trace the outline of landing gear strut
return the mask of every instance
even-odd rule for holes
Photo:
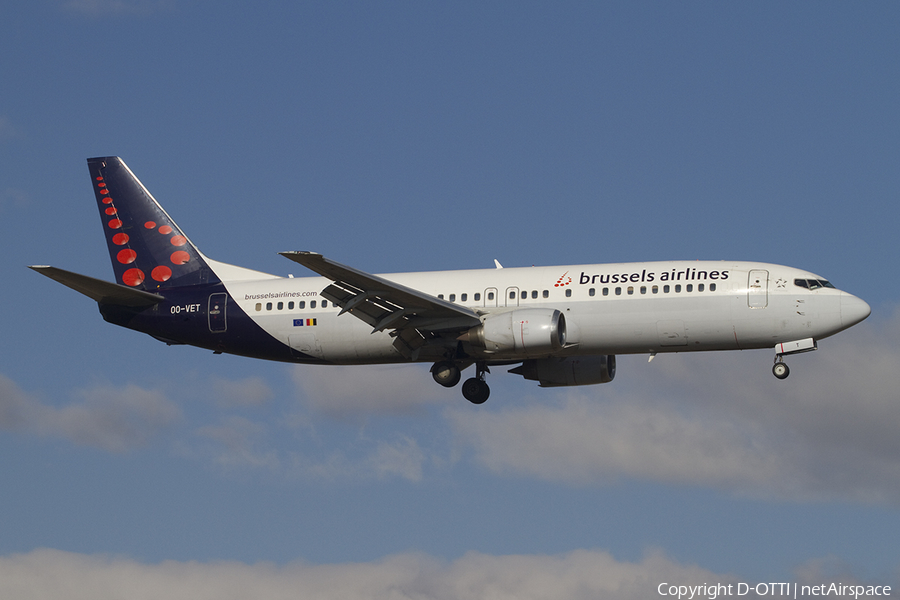
[[[490,394],[490,389],[488,385],[484,380],[484,374],[490,371],[482,361],[476,364],[476,376],[467,380],[463,383],[462,392],[465,398],[474,404],[482,404],[487,400]]]
[[[787,364],[783,361],[783,357],[781,355],[777,355],[775,361],[775,363],[772,370],[775,377],[782,380],[787,378],[790,374],[790,370]]]

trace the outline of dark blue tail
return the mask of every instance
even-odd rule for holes
[[[218,278],[213,272],[202,255],[119,157],[115,157],[88,158],[88,164],[117,283],[146,291],[219,282]]]

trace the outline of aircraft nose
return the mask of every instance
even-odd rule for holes
[[[849,327],[860,322],[869,316],[871,312],[870,306],[864,300],[845,292],[841,292],[840,306],[841,320],[843,327]]]

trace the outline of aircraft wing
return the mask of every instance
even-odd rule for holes
[[[432,332],[464,331],[481,323],[478,313],[473,310],[330,260],[318,253],[297,251],[279,253],[290,259],[333,281],[320,294],[342,308],[341,314],[348,312],[373,327],[373,333],[387,329],[394,330],[402,337],[410,337],[404,334],[413,330]]]

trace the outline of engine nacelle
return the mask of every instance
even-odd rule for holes
[[[541,309],[519,309],[486,317],[481,325],[474,327],[460,337],[462,341],[467,341],[473,346],[481,349],[488,354],[502,354],[518,356],[545,356],[561,349],[566,345],[566,321],[564,316],[559,310]]]
[[[615,378],[616,364],[615,355],[601,355],[558,358],[548,358],[527,360],[520,366],[508,372],[522,375],[525,379],[539,381],[540,387],[549,387],[591,385],[610,382]]]

